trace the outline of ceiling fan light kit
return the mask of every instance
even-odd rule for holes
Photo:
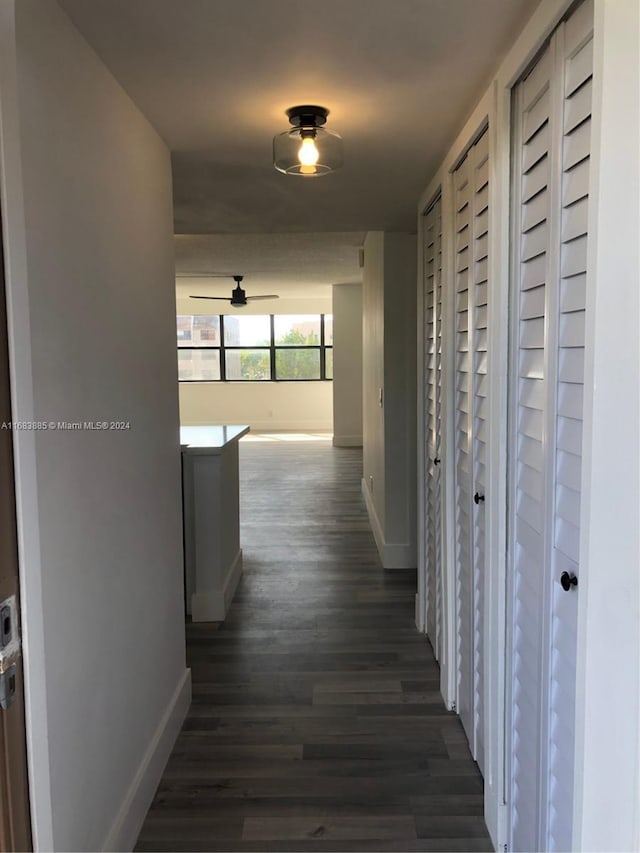
[[[274,167],[283,174],[305,177],[319,177],[330,173],[343,166],[343,150],[342,137],[334,131],[330,130],[325,127],[329,110],[321,106],[303,105],[290,108],[286,112],[292,128],[275,136],[273,142],[273,153]]]

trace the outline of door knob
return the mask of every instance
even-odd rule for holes
[[[576,587],[578,584],[578,580],[575,574],[564,571],[560,577],[560,583],[564,591],[570,591],[571,587]]]
[[[441,461],[442,460],[438,457],[434,457],[433,461],[434,465],[439,465]]]
[[[485,502],[485,497],[484,495],[480,495],[479,492],[476,491],[473,498],[476,505],[477,505],[481,502]]]

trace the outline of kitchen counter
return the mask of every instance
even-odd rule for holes
[[[239,500],[239,463],[238,440],[250,430],[246,425],[202,425],[180,427],[182,460],[184,545],[186,610],[194,622],[224,620],[242,573],[242,551],[240,545]]]

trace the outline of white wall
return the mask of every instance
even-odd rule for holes
[[[362,446],[362,417],[363,409],[362,386],[363,373],[362,338],[362,285],[358,283],[337,285],[333,287],[334,343],[333,417],[334,446]]]
[[[416,567],[416,289],[416,237],[409,234],[371,232],[366,236],[363,294],[363,493],[384,568]]]
[[[379,402],[379,395],[384,386],[384,253],[385,239],[384,232],[369,232],[365,239],[364,250],[363,297],[363,484],[370,517],[379,549],[384,547],[385,513],[386,508],[385,477],[385,446],[384,411]]]
[[[180,383],[180,420],[183,425],[228,424],[247,424],[255,431],[333,431],[333,403],[332,382],[270,382]],[[203,301],[177,298],[177,314],[263,314],[267,313],[290,314],[331,314],[333,310],[329,287],[327,298],[281,298],[277,301],[250,304],[239,309],[232,309],[227,303]],[[191,286],[194,292],[202,292],[195,281]]]
[[[384,388],[386,493],[386,536],[391,567],[415,567],[417,558],[416,535],[416,322],[417,299],[415,285],[416,279],[416,236],[412,234],[385,234],[385,292],[384,334],[385,344],[384,371]]]
[[[332,382],[270,382],[180,383],[180,416],[182,425],[229,424],[248,424],[253,431],[315,431],[332,432]]]
[[[124,849],[132,845],[191,695],[184,648],[179,449],[170,160],[165,146],[53,0],[5,0],[0,11],[0,52],[2,189],[14,418],[19,421],[128,421],[130,428],[120,431],[43,430],[16,435],[16,468],[26,673],[27,728],[34,836],[37,849],[77,850]]]

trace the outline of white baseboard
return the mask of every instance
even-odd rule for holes
[[[340,447],[363,447],[363,440],[362,435],[334,435],[333,440],[333,446]]]
[[[222,589],[208,589],[193,593],[191,597],[191,614],[193,622],[223,621],[225,617],[242,573],[242,550],[240,549],[236,555],[227,576]]]
[[[415,622],[417,630],[422,633],[426,633],[426,627],[424,617],[423,609],[421,606],[420,598],[418,593],[416,593],[415,600]]]
[[[191,703],[191,672],[187,668],[182,675],[172,697],[154,734],[150,744],[125,795],[124,800],[100,849],[104,851],[131,851],[134,847],[166,765]]]
[[[234,595],[243,571],[243,566],[242,549],[239,549],[225,583],[224,590],[224,601],[225,617]]]
[[[361,484],[361,488],[375,541],[382,561],[383,557],[385,543],[384,536],[381,525],[376,512],[371,493],[369,490],[366,480],[362,477]]]
[[[332,433],[333,429],[333,421],[327,421],[308,420],[298,419],[292,419],[285,422],[270,420],[263,421],[259,420],[252,421],[250,425],[250,432],[257,433],[272,433],[301,432],[324,433]],[[211,420],[203,421],[198,421],[190,419],[182,423],[183,426],[206,426],[210,424]]]
[[[372,497],[364,477],[361,481],[361,488],[374,537],[383,567],[389,570],[397,569],[416,568],[417,560],[415,549],[408,543],[387,543],[378,517],[375,508]]]
[[[293,420],[284,422],[264,421],[259,421],[251,423],[251,432],[274,432],[278,433],[285,432],[301,432],[324,433],[331,433],[333,428],[332,422],[325,422],[301,420]]]

